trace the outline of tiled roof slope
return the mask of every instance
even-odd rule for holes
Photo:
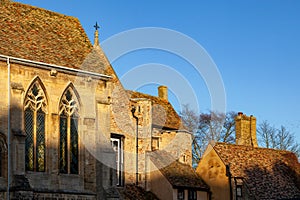
[[[146,191],[142,188],[138,186],[131,184],[126,184],[124,188],[120,188],[118,189],[122,191],[120,191],[123,196],[124,200],[160,200],[150,191]]]
[[[200,177],[194,170],[190,165],[185,164],[181,163],[177,160],[174,159],[168,152],[161,150],[157,150],[150,153],[151,158],[150,159],[166,178],[174,188],[181,188],[179,187],[192,188],[202,190],[209,191],[209,187]]]
[[[218,143],[213,147],[217,153],[226,165],[230,164],[230,171],[233,177],[243,177],[251,193],[258,199],[285,199],[300,198],[300,165],[294,153],[288,151],[262,148],[255,148],[250,146],[234,145],[232,144]]]
[[[10,56],[41,62],[74,68],[78,68],[91,50],[92,46],[78,19],[28,5],[6,1],[0,1],[0,54]]]
[[[151,100],[152,104],[152,124],[156,126],[160,127],[164,129],[172,129],[177,130],[181,128],[181,120],[179,116],[170,103],[166,100],[153,96],[134,91],[130,91],[128,90],[127,92],[129,97],[132,98],[145,98]]]

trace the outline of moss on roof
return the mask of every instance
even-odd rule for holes
[[[258,199],[283,199],[300,198],[300,164],[295,154],[288,151],[254,147],[222,143],[217,143],[213,148],[223,161],[225,165],[230,165],[230,171],[233,177],[242,177],[253,195]]]

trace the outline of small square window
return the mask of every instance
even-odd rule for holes
[[[242,197],[242,186],[241,185],[237,185],[236,187],[236,191],[237,197]]]
[[[182,189],[178,189],[177,198],[179,200],[184,200],[184,190]]]
[[[152,151],[158,150],[159,148],[159,138],[157,137],[152,137]]]
[[[188,193],[188,200],[197,200],[197,191],[195,190],[189,190]]]

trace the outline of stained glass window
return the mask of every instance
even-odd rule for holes
[[[47,107],[45,94],[38,80],[29,88],[25,98],[24,115],[24,125],[26,137],[25,142],[25,167],[27,171],[36,171],[41,172],[45,171],[45,157],[46,153],[45,138],[45,133],[46,105]]]
[[[34,142],[33,143],[34,138],[34,134],[33,125],[34,121],[33,116],[34,115],[33,111],[28,108],[28,109],[25,110],[25,118],[24,116],[25,124],[25,131],[26,135],[25,144],[25,156],[26,170],[33,171],[34,169],[34,146],[33,148]]]
[[[68,88],[65,92],[62,98],[60,105],[60,155],[59,159],[60,167],[60,172],[62,173],[79,174],[78,162],[79,157],[78,138],[78,102],[76,96],[71,88]]]
[[[71,156],[70,163],[70,173],[74,174],[78,174],[78,133],[77,129],[78,125],[78,120],[76,117],[72,116],[71,118],[70,135],[70,152]]]

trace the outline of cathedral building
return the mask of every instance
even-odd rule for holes
[[[146,198],[146,194],[151,196],[151,199],[180,199],[185,200],[210,199],[210,188],[191,167],[191,134],[185,130],[181,124],[180,118],[168,100],[167,86],[158,87],[158,97],[124,89],[99,43],[97,25],[93,45],[89,40],[78,19],[43,9],[28,5],[2,0],[0,4],[0,87],[1,91],[0,110],[0,199],[47,199],[55,200],[74,199],[78,200],[107,199],[140,199],[131,195],[131,190],[141,194],[141,199]]]

